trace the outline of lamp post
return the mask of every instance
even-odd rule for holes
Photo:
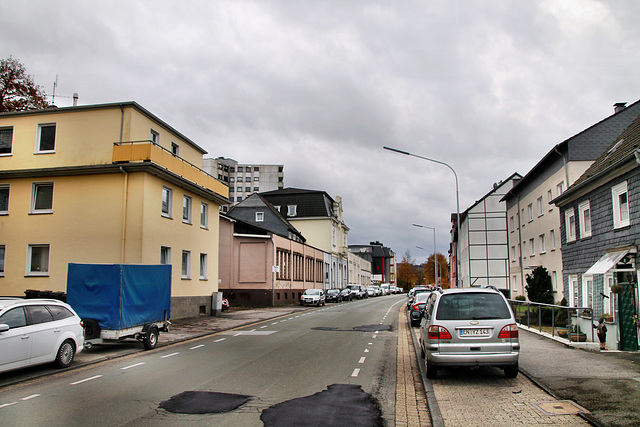
[[[387,150],[410,156],[418,158],[443,165],[449,168],[453,173],[455,178],[456,192],[456,198],[457,230],[456,253],[456,287],[458,287],[459,281],[459,266],[460,262],[459,258],[460,252],[459,245],[459,241],[461,237],[460,232],[460,219],[459,198],[458,179],[457,174],[451,166],[444,162],[414,154],[408,152],[385,146],[383,148]]]
[[[431,227],[418,224],[413,224],[411,225],[417,227],[421,228],[425,228],[433,230],[434,236],[434,273],[435,285],[438,286],[439,281],[438,268],[439,266],[437,260],[436,234],[436,230],[435,227]]]

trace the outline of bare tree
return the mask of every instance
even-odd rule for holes
[[[31,75],[27,74],[26,70],[23,64],[16,59],[9,57],[10,58],[0,60],[0,112],[6,112],[45,108],[49,105],[46,99],[46,95],[42,87],[35,84]]]

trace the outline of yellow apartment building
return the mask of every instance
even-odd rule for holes
[[[228,203],[228,186],[201,170],[204,149],[135,102],[120,103],[0,113],[0,296],[23,296],[28,289],[62,292],[66,290],[68,263],[115,263],[172,264],[172,319],[211,313],[212,296],[218,292],[219,228],[219,205]]]

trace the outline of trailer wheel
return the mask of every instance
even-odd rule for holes
[[[84,337],[86,340],[98,338],[100,337],[100,327],[97,321],[93,319],[84,319],[82,320],[84,327]]]
[[[156,348],[158,343],[158,338],[159,334],[158,330],[156,326],[151,326],[147,331],[143,343],[146,350],[150,350]]]

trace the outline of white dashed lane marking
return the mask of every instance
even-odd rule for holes
[[[95,375],[97,376],[90,377],[85,379],[70,383],[70,385],[76,385],[90,381],[97,379],[102,377],[104,375]]]
[[[40,394],[35,394],[19,399],[22,401],[26,401],[40,396]]]
[[[359,375],[360,369],[357,368],[352,372],[351,377],[357,377]]]
[[[126,370],[143,365],[146,364],[143,362],[139,362],[141,363],[138,363],[121,368],[121,370]]]
[[[181,353],[178,352],[174,352],[176,353],[173,353],[159,357],[162,359],[172,357],[177,355]]]

